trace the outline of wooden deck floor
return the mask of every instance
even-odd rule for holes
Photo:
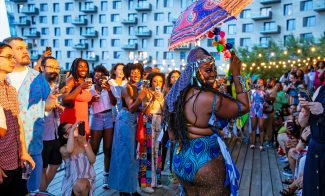
[[[229,141],[229,149],[231,150],[233,158],[241,175],[240,184],[239,195],[244,196],[271,196],[280,195],[279,192],[283,187],[281,181],[285,177],[281,175],[283,164],[279,163],[277,155],[274,149],[269,149],[261,152],[257,149],[251,150],[245,143],[238,140]],[[115,190],[105,190],[101,187],[103,179],[103,155],[102,153],[97,156],[96,162],[94,166],[96,171],[96,186],[95,195],[99,196],[103,195],[108,196],[117,196],[120,194]],[[176,195],[178,189],[178,185],[171,182],[168,175],[163,175],[162,179],[164,187],[160,189],[156,189],[154,195],[161,196],[165,195],[172,196]],[[49,187],[48,191],[53,194],[60,195],[61,181],[62,183],[64,172],[63,170],[58,172]],[[141,193],[142,195],[146,196],[150,194]]]

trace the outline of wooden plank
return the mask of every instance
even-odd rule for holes
[[[261,176],[262,194],[264,196],[268,196],[268,195],[272,196],[273,195],[272,188],[272,182],[269,162],[268,155],[268,150],[265,151],[261,152],[261,170],[262,178]],[[269,151],[273,151],[273,149],[269,149],[271,150]]]
[[[272,189],[274,194],[280,193],[278,192],[284,188],[282,183],[281,176],[277,159],[277,154],[275,150],[271,151],[268,151],[268,155],[269,159],[271,173],[272,185]]]
[[[248,147],[246,146],[248,145],[243,142],[241,146],[240,152],[238,158],[236,162],[236,166],[241,175],[241,177],[242,177],[245,161],[247,150]],[[241,178],[240,179],[241,181]]]
[[[241,175],[239,190],[240,192],[244,192],[245,194],[243,195],[247,195],[248,192],[249,194],[251,182],[252,169],[253,159],[253,155],[254,151],[250,149],[247,149],[246,153],[246,157],[245,158],[243,171]]]
[[[257,149],[255,149],[254,152],[253,164],[252,173],[251,183],[250,194],[252,196],[260,196],[261,194],[261,160],[260,151]]]
[[[239,154],[242,143],[242,140],[241,142],[238,138],[235,143],[235,145],[232,152],[231,153],[233,159],[236,164],[236,162],[237,161]]]

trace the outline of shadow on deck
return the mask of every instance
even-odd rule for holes
[[[241,174],[239,190],[239,195],[264,196],[280,195],[279,192],[283,187],[282,180],[284,177],[280,172],[283,165],[279,163],[276,151],[273,149],[269,149],[261,152],[257,149],[254,150],[250,149],[248,145],[237,139],[233,139],[227,142],[233,158],[240,173]],[[96,177],[96,189],[93,195],[100,196],[98,195],[113,196],[118,196],[119,192],[115,190],[106,190],[102,189],[103,175],[103,168],[104,156],[102,152],[97,155],[96,163],[94,165],[97,176]],[[178,185],[171,182],[168,175],[162,175],[162,180],[164,187],[159,189],[155,189],[155,193],[150,195],[164,196],[162,195],[174,196],[178,191]],[[64,174],[64,170],[60,170],[56,175],[55,178],[50,185],[48,189],[49,192],[56,195],[60,195],[61,185]],[[145,196],[149,195],[151,194],[142,193],[138,188],[138,192]]]

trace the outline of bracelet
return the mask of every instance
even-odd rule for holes
[[[242,104],[238,101],[236,101],[236,103],[238,107],[239,110],[238,114],[240,115],[242,112]]]
[[[87,148],[88,147],[88,143],[85,143],[84,146],[84,148]]]
[[[307,144],[307,141],[302,138],[302,137],[301,135],[300,140],[303,142],[301,143]]]

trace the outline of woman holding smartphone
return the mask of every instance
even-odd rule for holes
[[[165,77],[163,73],[159,73],[153,72],[147,77],[150,82],[147,91],[148,92],[146,96],[143,100],[144,125],[145,125],[144,141],[141,145],[139,155],[140,153],[140,168],[139,175],[140,183],[142,191],[149,193],[154,193],[154,187],[158,188],[162,187],[161,179],[162,161],[162,147],[161,142],[162,138],[160,135],[162,131],[161,122],[162,124],[162,113],[164,105],[164,97],[162,92],[165,81]]]
[[[70,76],[66,81],[66,89],[62,97],[62,102],[65,107],[64,111],[60,117],[61,123],[66,122],[72,124],[78,121],[84,121],[85,123],[86,138],[88,139],[90,132],[88,116],[88,104],[92,99],[93,97],[89,90],[92,86],[92,82],[91,78],[86,78],[89,74],[89,66],[87,61],[81,58],[76,58],[73,62],[70,71]]]
[[[81,124],[85,122],[78,122],[73,124],[63,123],[59,126],[58,131],[60,143],[60,152],[65,163],[65,175],[62,182],[62,195],[65,196],[77,195],[84,196],[92,196],[95,189],[95,182],[96,174],[93,165],[96,159],[96,157],[92,150],[91,145],[87,142],[85,134],[84,126]]]

